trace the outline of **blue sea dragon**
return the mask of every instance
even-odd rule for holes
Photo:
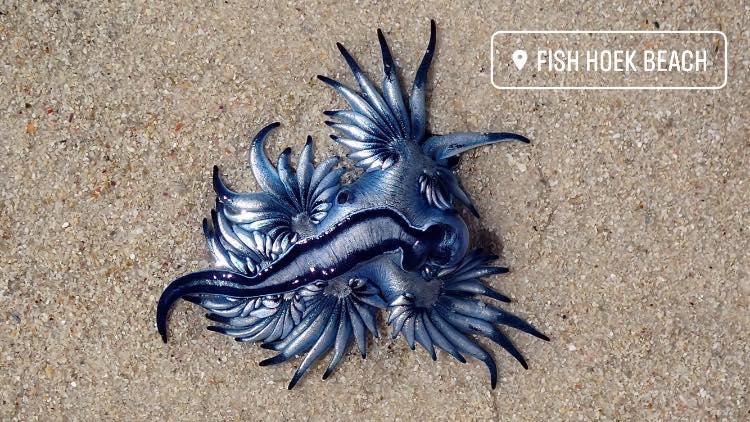
[[[382,32],[378,30],[384,73],[381,90],[376,88],[342,44],[337,46],[359,86],[359,92],[324,76],[317,77],[343,97],[349,107],[324,113],[332,120],[325,122],[338,133],[331,138],[349,149],[348,158],[363,171],[350,184],[344,184],[338,156],[313,165],[313,143],[309,137],[293,169],[290,161],[291,149],[283,150],[274,167],[264,152],[264,140],[279,123],[273,123],[260,130],[250,145],[249,164],[261,192],[243,194],[229,189],[214,166],[213,184],[217,197],[215,208],[202,224],[209,249],[215,260],[215,267],[178,277],[163,291],[157,306],[157,328],[166,342],[168,310],[181,298],[207,309],[207,318],[217,323],[208,329],[278,352],[259,364],[263,366],[280,363],[304,355],[287,388],[292,389],[315,361],[331,350],[330,362],[322,378],[328,378],[354,341],[362,357],[366,357],[368,335],[378,336],[377,313],[385,309],[394,339],[401,333],[412,350],[418,342],[435,360],[437,348],[465,363],[465,355],[481,360],[488,367],[492,389],[496,387],[497,373],[494,358],[472,338],[480,335],[498,344],[527,368],[525,359],[500,328],[505,325],[548,341],[545,335],[518,317],[480,298],[484,296],[504,303],[511,300],[482,282],[483,277],[506,273],[508,269],[490,264],[499,257],[479,249],[469,250],[469,231],[455,205],[465,206],[476,218],[479,214],[453,172],[459,154],[472,148],[504,141],[529,142],[527,138],[513,133],[455,133],[435,136],[427,131],[426,90],[428,71],[435,51],[436,31],[432,21],[429,44],[414,79],[408,98],[403,94],[391,52]]]

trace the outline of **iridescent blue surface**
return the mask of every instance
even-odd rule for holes
[[[284,362],[298,355],[304,355],[288,387],[293,388],[313,362],[331,350],[331,361],[323,377],[329,377],[353,341],[364,358],[369,334],[377,337],[377,310],[386,310],[393,339],[401,333],[413,350],[418,342],[435,360],[437,348],[464,362],[464,354],[483,361],[489,370],[492,388],[496,386],[497,372],[493,356],[472,338],[481,335],[500,345],[526,367],[525,359],[502,332],[502,326],[515,328],[542,339],[548,338],[524,321],[481,299],[482,295],[503,303],[511,300],[487,286],[481,278],[507,272],[505,268],[490,265],[498,257],[480,250],[469,251],[469,230],[454,206],[464,206],[478,218],[477,211],[452,170],[457,155],[471,148],[506,141],[529,142],[525,137],[511,133],[455,133],[440,136],[428,133],[425,101],[427,77],[436,42],[434,21],[428,45],[407,99],[403,93],[391,54],[382,32],[378,30],[384,73],[381,89],[376,88],[342,44],[337,46],[360,88],[356,91],[322,75],[318,78],[341,95],[350,108],[325,112],[333,120],[325,122],[337,132],[331,138],[349,149],[348,158],[363,171],[350,184],[342,184],[338,156],[313,165],[313,143],[309,138],[293,169],[290,148],[282,152],[274,166],[264,153],[264,141],[278,123],[269,124],[254,137],[249,152],[250,167],[262,192],[242,193],[229,190],[214,167],[213,183],[218,198],[210,220],[203,220],[208,248],[215,259],[215,267],[176,278],[164,291],[157,307],[157,328],[166,342],[168,311],[177,300],[186,299],[207,309],[209,319],[218,324],[208,328],[241,341],[256,342],[279,353],[259,363],[263,366]]]

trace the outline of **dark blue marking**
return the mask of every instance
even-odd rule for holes
[[[423,230],[412,227],[400,213],[388,208],[375,208],[361,211],[353,214],[319,235],[299,241],[278,259],[253,277],[226,270],[208,270],[191,273],[174,280],[162,293],[157,308],[157,329],[166,343],[167,313],[177,300],[187,295],[208,294],[242,298],[256,297],[292,291],[318,280],[326,281],[345,273],[356,266],[389,252],[399,249],[403,251],[403,265],[406,270],[411,270],[421,265],[443,237],[444,229],[438,226],[431,226]],[[316,252],[325,255],[325,247],[338,242],[355,248],[337,257],[329,268],[310,266],[305,261],[306,255],[313,256]],[[288,273],[292,274],[295,265],[303,270],[292,277],[277,279]],[[366,228],[369,237],[357,236],[359,224]],[[373,223],[380,221],[377,232],[372,231]]]

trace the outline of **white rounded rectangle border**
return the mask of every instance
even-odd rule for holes
[[[727,84],[728,80],[728,40],[726,34],[721,31],[683,30],[672,30],[656,31],[634,30],[631,31],[619,30],[501,30],[493,33],[490,42],[490,79],[491,83],[495,88],[505,90],[716,90],[724,88]],[[602,87],[588,86],[500,86],[495,83],[494,73],[495,59],[495,37],[501,34],[648,34],[652,35],[657,34],[702,34],[719,35],[723,38],[724,44],[724,76],[723,83],[718,86],[667,86],[663,87],[655,86],[606,86]]]

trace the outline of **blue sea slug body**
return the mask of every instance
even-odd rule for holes
[[[334,157],[313,165],[313,143],[309,137],[293,169],[291,149],[284,150],[273,165],[264,152],[264,142],[278,122],[262,128],[252,141],[249,154],[250,167],[261,192],[237,193],[225,185],[216,166],[212,175],[217,205],[203,225],[208,248],[215,261],[215,267],[178,277],[163,292],[157,306],[157,329],[166,342],[168,311],[181,298],[205,308],[213,325],[208,328],[243,342],[256,342],[277,353],[259,364],[263,366],[281,363],[302,355],[288,388],[292,389],[315,361],[330,351],[330,362],[322,378],[328,378],[354,342],[362,357],[366,357],[368,336],[378,336],[377,317],[383,310],[393,338],[401,334],[412,349],[419,343],[435,360],[437,348],[465,363],[465,355],[481,360],[488,368],[492,388],[496,387],[497,371],[493,356],[472,338],[480,335],[498,344],[527,368],[525,360],[501,329],[511,327],[548,341],[547,337],[529,324],[482,298],[508,303],[510,299],[488,286],[482,279],[509,271],[491,264],[498,257],[479,249],[469,250],[469,229],[455,207],[464,206],[477,218],[479,214],[453,172],[457,156],[470,148],[506,141],[529,142],[524,136],[511,133],[454,133],[436,136],[427,131],[426,95],[428,71],[435,51],[436,31],[432,21],[429,43],[407,98],[402,91],[393,58],[382,32],[377,30],[384,68],[382,86],[378,90],[343,45],[337,45],[357,84],[358,91],[322,75],[318,78],[342,96],[349,108],[328,111],[326,123],[337,133],[330,137],[348,149],[348,158],[363,171],[348,184],[341,183],[345,169],[337,167],[340,158]]]

